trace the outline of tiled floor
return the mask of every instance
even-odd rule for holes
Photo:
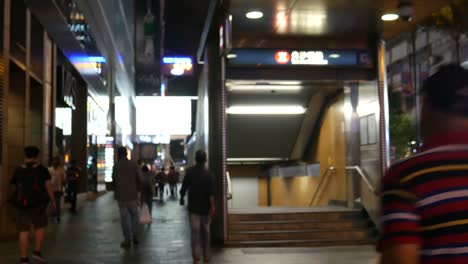
[[[120,248],[119,244],[122,238],[117,207],[112,198],[112,194],[106,194],[95,202],[89,203],[76,216],[66,215],[60,225],[50,224],[48,239],[43,253],[48,257],[50,263],[67,264],[128,263],[134,264],[143,263],[180,264],[191,263],[189,233],[185,208],[180,207],[176,201],[168,201],[163,205],[155,204],[155,212],[153,225],[141,228],[141,245],[137,248],[126,251]],[[239,263],[298,264],[332,264],[337,263],[358,264],[376,263],[377,256],[372,247],[368,246],[358,247],[315,248],[291,248],[259,249],[255,248],[241,249],[215,249],[211,263],[228,263],[235,264]],[[16,241],[0,243],[0,264],[17,263],[18,257]]]

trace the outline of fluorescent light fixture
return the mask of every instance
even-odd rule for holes
[[[105,63],[106,61],[106,59],[104,57],[100,56],[92,56],[88,57],[89,61],[92,62],[101,63]]]
[[[188,57],[163,57],[163,63],[166,64],[192,64],[192,58]]]
[[[399,15],[394,13],[389,13],[382,15],[381,19],[384,21],[394,21],[399,19]]]
[[[240,115],[297,115],[304,114],[307,110],[305,108],[299,105],[249,105],[251,106],[246,105],[242,106],[241,105],[237,106],[232,106],[227,109],[227,114]]]
[[[298,91],[302,90],[303,87],[299,85],[228,85],[230,91],[282,91]]]
[[[237,58],[237,54],[235,54],[231,53],[233,54],[228,54],[227,57],[228,59],[232,59]]]
[[[339,54],[331,54],[330,53],[329,58],[336,59],[340,58],[342,56]]]
[[[282,158],[264,157],[261,157],[257,158],[227,158],[227,161],[230,162],[253,162],[270,161],[286,161],[289,159],[283,158]]]
[[[259,19],[263,17],[263,13],[259,11],[250,11],[252,12],[248,12],[246,15],[247,18],[252,19]]]

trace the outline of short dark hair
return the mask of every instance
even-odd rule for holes
[[[37,158],[39,155],[40,150],[39,149],[37,146],[26,146],[24,149],[24,153],[26,157],[26,158],[31,159]]]
[[[207,155],[205,151],[201,150],[198,150],[195,155],[195,160],[197,164],[203,164],[205,163],[207,159]]]
[[[422,89],[425,94],[425,101],[440,111],[449,114],[456,114],[468,117],[468,70],[467,70],[460,66],[455,64],[448,64],[440,67],[436,73],[427,79]]]
[[[142,168],[143,173],[144,172],[148,172],[149,170],[147,166],[145,164]]]
[[[126,148],[121,146],[122,147],[118,147],[117,151],[117,155],[118,159],[120,159],[127,156],[127,150]]]

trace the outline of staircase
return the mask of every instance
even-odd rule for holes
[[[371,222],[361,210],[350,210],[343,208],[335,208],[328,207],[324,208],[313,208],[295,209],[289,208],[245,210],[232,211],[228,216],[228,235],[226,245],[234,247],[306,247],[372,244],[375,240],[375,233],[373,230]]]

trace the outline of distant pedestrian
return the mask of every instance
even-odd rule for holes
[[[34,251],[32,254],[32,260],[36,263],[47,263],[41,252],[43,243],[45,236],[45,229],[47,225],[47,207],[50,200],[52,209],[56,208],[51,181],[51,176],[47,168],[41,165],[39,161],[39,156],[40,150],[35,146],[29,146],[24,149],[25,159],[25,163],[16,169],[10,181],[11,191],[11,195],[9,201],[16,209],[16,223],[19,234],[19,244],[21,256],[20,263],[25,264],[30,263],[28,258],[29,234],[31,227],[34,231],[34,239],[35,237]]]
[[[165,192],[165,188],[168,181],[168,175],[167,175],[164,167],[161,167],[159,172],[157,175],[157,181],[159,189],[159,197],[161,202],[165,201],[164,200]]]
[[[124,240],[121,244],[121,247],[125,248],[129,248],[133,241],[133,245],[137,245],[139,244],[137,232],[139,223],[138,198],[138,191],[140,183],[140,169],[135,161],[133,162],[127,159],[127,149],[124,147],[119,147],[117,150],[118,159],[113,169],[112,175],[114,187],[115,197],[118,203],[120,212],[122,230],[124,236]]]
[[[63,188],[65,180],[65,170],[63,166],[61,165],[61,161],[60,157],[57,156],[52,159],[52,165],[49,169],[49,172],[51,176],[51,183],[54,194],[55,202],[56,206],[55,214],[55,217],[58,224],[61,220],[61,208],[63,192]]]
[[[153,172],[149,170],[147,166],[145,164],[142,168],[141,181],[141,203],[147,205],[150,213],[152,215],[152,207],[153,198],[155,194],[155,176]]]
[[[66,171],[67,191],[67,199],[70,204],[70,208],[71,212],[76,213],[77,211],[77,202],[78,184],[78,180],[80,177],[81,171],[80,169],[77,165],[77,161],[75,160],[71,160],[70,162],[70,166],[68,167]]]
[[[177,187],[179,180],[179,176],[180,176],[179,172],[174,168],[176,167],[172,165],[169,172],[168,179],[169,183],[170,191],[172,197],[176,197],[177,195]]]
[[[193,263],[198,264],[201,258],[201,249],[202,249],[205,262],[209,262],[210,258],[210,225],[212,217],[215,215],[215,201],[213,187],[213,180],[212,175],[205,167],[207,157],[204,151],[198,150],[195,155],[196,165],[188,169],[185,176],[180,193],[181,197],[180,202],[182,206],[184,203],[184,197],[187,191],[189,192],[188,197],[188,208],[190,215],[192,249]]]

